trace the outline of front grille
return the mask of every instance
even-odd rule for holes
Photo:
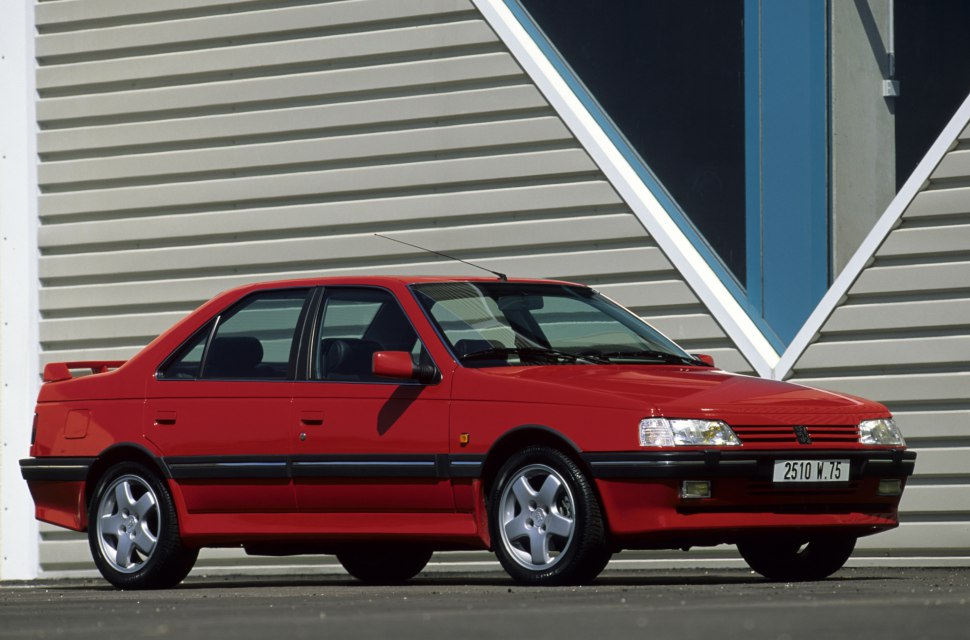
[[[840,442],[859,442],[859,431],[857,426],[853,425],[847,425],[843,426],[812,426],[808,427],[813,442],[825,443]]]
[[[742,442],[754,444],[798,443],[795,427],[791,426],[731,426]],[[806,428],[813,444],[836,443],[858,443],[858,427],[854,425],[807,425]]]

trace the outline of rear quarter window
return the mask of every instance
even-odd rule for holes
[[[272,380],[290,378],[293,370],[295,355],[295,338],[309,293],[307,289],[259,292],[251,295],[222,313],[200,330],[174,353],[158,371],[158,380],[216,379]]]

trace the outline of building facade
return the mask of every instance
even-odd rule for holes
[[[887,403],[920,456],[898,530],[859,542],[861,556],[970,557],[970,101],[970,56],[961,57],[963,38],[934,37],[940,52],[903,55],[967,12],[953,3],[896,0],[780,2],[776,0],[609,3],[524,0],[306,0],[290,2],[207,0],[46,0],[33,5],[3,1],[3,130],[0,390],[0,579],[90,570],[85,537],[37,523],[16,460],[26,455],[39,369],[50,361],[125,358],[219,290],[254,280],[353,273],[463,273],[468,267],[373,236],[383,233],[518,276],[553,277],[589,283],[634,310],[690,351],[711,353],[723,369],[856,393]],[[203,557],[199,567],[257,565],[237,552],[219,551]],[[718,69],[705,63],[720,51]]]

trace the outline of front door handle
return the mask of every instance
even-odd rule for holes
[[[319,426],[323,424],[324,420],[323,412],[305,411],[300,413],[300,420],[301,424],[309,426]]]

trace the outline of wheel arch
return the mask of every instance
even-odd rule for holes
[[[83,522],[85,529],[87,525],[87,514],[98,483],[107,471],[115,465],[124,462],[134,462],[142,464],[150,470],[156,472],[163,482],[168,480],[171,476],[167,467],[161,459],[144,446],[136,443],[126,442],[113,445],[102,451],[90,468],[85,483],[84,499]]]
[[[515,452],[530,446],[546,446],[560,451],[574,461],[592,481],[590,470],[580,456],[581,449],[572,441],[560,432],[546,426],[537,424],[528,424],[516,427],[506,432],[490,447],[483,464],[481,475],[482,484],[486,496],[491,489],[499,470],[506,459]]]
[[[548,426],[539,424],[526,424],[514,428],[506,432],[492,445],[487,453],[480,476],[481,484],[481,500],[487,511],[488,497],[502,465],[511,454],[530,446],[544,446],[556,449],[571,459],[587,477],[601,507],[601,514],[608,539],[611,531],[608,513],[605,508],[602,496],[591,469],[581,455],[582,450],[576,443],[559,431]]]

